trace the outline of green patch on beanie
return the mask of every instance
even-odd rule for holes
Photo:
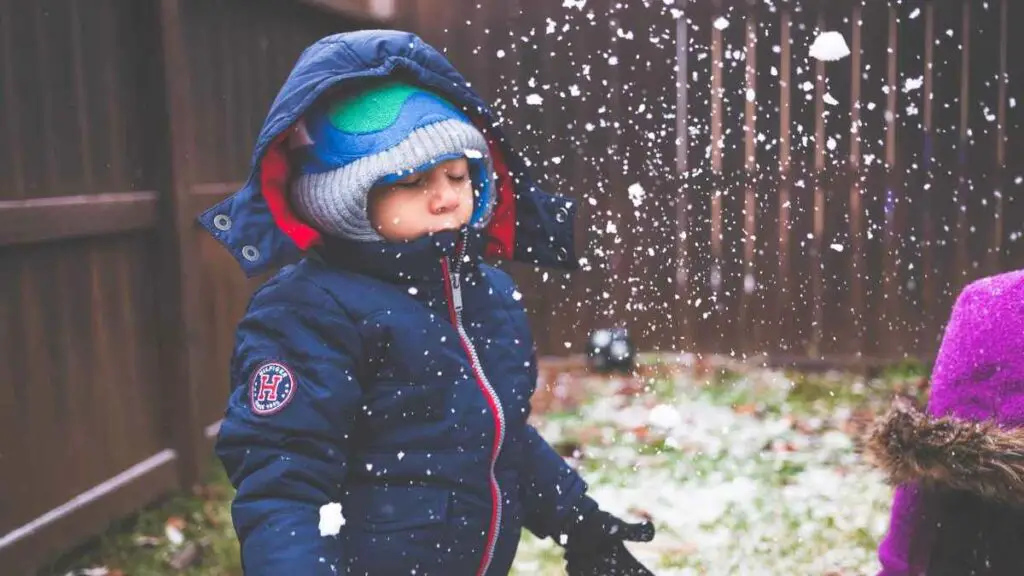
[[[421,88],[401,82],[391,81],[367,90],[352,97],[343,99],[330,107],[328,114],[331,124],[340,131],[351,134],[366,134],[380,131],[388,128],[396,121],[405,102],[416,93],[430,94]]]

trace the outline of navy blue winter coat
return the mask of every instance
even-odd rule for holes
[[[302,253],[256,292],[239,327],[230,371],[233,389],[215,448],[237,489],[232,511],[246,574],[495,575],[509,572],[523,526],[542,537],[556,535],[570,508],[582,500],[586,484],[526,421],[537,375],[534,344],[516,288],[507,274],[483,262],[485,255],[568,269],[575,268],[572,223],[577,209],[572,200],[539,192],[526,173],[523,161],[508,145],[488,108],[444,58],[414,35],[390,31],[368,31],[329,36],[304,51],[273,105],[257,142],[251,176],[242,190],[205,212],[199,220],[236,258],[248,275],[258,274]],[[308,106],[326,90],[385,75],[399,75],[439,91],[463,107],[491,138],[500,200],[487,230],[447,232],[407,243],[357,243],[322,236],[296,218],[285,197],[288,175],[283,136]],[[346,523],[336,535],[320,535],[321,506],[340,502]]]

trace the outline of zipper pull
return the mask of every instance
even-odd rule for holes
[[[451,273],[451,280],[453,303],[454,307],[457,312],[461,311],[463,307],[460,278],[458,272]]]

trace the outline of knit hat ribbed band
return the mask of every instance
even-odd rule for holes
[[[367,196],[373,185],[427,169],[434,164],[463,156],[470,162],[470,175],[477,194],[471,224],[480,227],[487,223],[494,205],[493,169],[485,137],[464,114],[438,96],[421,88],[397,82],[389,82],[350,97],[311,109],[292,135],[291,146],[297,148],[296,173],[291,185],[291,202],[300,216],[325,233],[359,241],[383,241],[370,222],[367,213]]]

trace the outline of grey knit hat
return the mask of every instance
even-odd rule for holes
[[[458,157],[466,157],[471,165],[470,175],[477,194],[471,224],[478,227],[486,225],[494,205],[493,168],[485,137],[462,112],[436,94],[413,85],[390,81],[354,95],[313,107],[297,125],[290,139],[291,146],[296,149],[296,175],[291,182],[291,202],[300,216],[322,232],[358,241],[383,241],[371,224],[367,212],[367,196],[372,187],[427,169],[434,164]]]

